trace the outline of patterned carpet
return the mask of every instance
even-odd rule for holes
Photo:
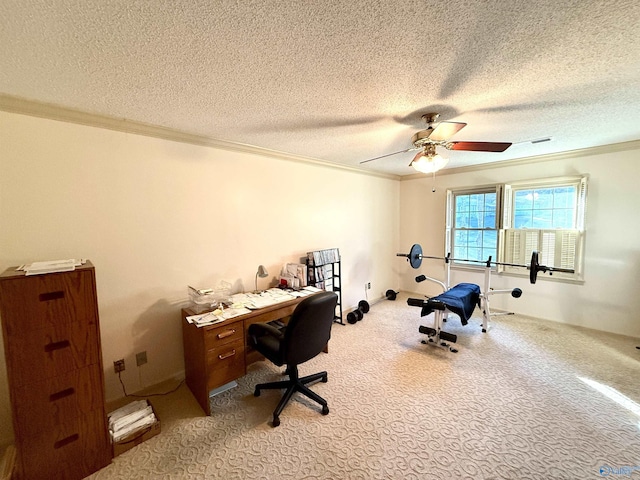
[[[489,332],[481,333],[479,312],[464,328],[454,315],[445,328],[458,336],[458,354],[423,344],[418,325],[428,325],[433,315],[421,318],[419,308],[406,306],[407,295],[401,293],[396,301],[380,300],[357,325],[334,325],[328,355],[322,354],[299,368],[301,376],[327,369],[330,380],[311,387],[329,402],[330,414],[322,417],[319,406],[299,395],[284,409],[279,428],[270,427],[271,414],[280,398],[279,391],[264,391],[260,397],[253,397],[254,384],[280,378],[280,370],[266,361],[252,365],[238,387],[212,398],[212,417],[205,417],[185,386],[168,396],[151,398],[162,422],[162,433],[114,459],[112,464],[89,478],[98,479],[364,479],[581,479],[608,477],[640,479],[640,351],[634,347],[639,340],[515,315],[496,317]]]

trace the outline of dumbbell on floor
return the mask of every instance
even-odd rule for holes
[[[364,314],[369,312],[370,306],[366,300],[361,300],[358,305],[358,308],[347,314],[347,320],[349,324],[354,324],[358,321],[362,320]]]
[[[390,289],[385,292],[385,295],[388,300],[395,301],[397,297],[398,292],[396,292],[393,290]]]

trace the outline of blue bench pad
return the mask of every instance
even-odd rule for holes
[[[426,316],[435,310],[428,302],[435,300],[442,302],[448,307],[446,308],[460,317],[462,325],[466,325],[473,314],[475,307],[480,305],[480,288],[478,285],[469,283],[460,283],[449,290],[425,302],[421,312],[421,316]]]

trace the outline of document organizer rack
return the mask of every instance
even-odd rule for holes
[[[342,302],[341,279],[341,260],[338,247],[329,249],[308,252],[306,261],[307,265],[307,279],[308,285],[327,291],[332,291],[336,293],[338,297],[338,301],[336,307],[334,322],[345,325],[342,318]]]

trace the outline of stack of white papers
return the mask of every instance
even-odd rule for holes
[[[189,323],[194,324],[198,327],[208,326],[225,321],[225,320],[249,313],[253,310],[262,308],[303,297],[322,291],[322,290],[315,287],[309,286],[297,291],[286,291],[278,288],[274,288],[258,293],[238,293],[231,296],[232,306],[224,309],[220,308],[210,312],[187,316],[186,319]]]
[[[232,296],[232,302],[241,304],[250,309],[258,309],[263,308],[280,303],[292,300],[297,297],[288,292],[278,288],[272,288],[259,293],[250,293],[236,294]]]
[[[75,260],[77,259],[67,259],[65,260],[60,260],[36,262],[26,265],[22,265],[17,268],[17,270],[24,270],[26,276],[50,273],[71,271],[75,270],[75,267],[86,263],[86,259]]]
[[[119,441],[126,437],[147,427],[154,424],[157,420],[152,408],[149,404],[147,400],[140,400],[131,403],[112,412],[108,415],[109,423],[109,429],[114,443]]]
[[[289,292],[292,296],[297,297],[305,297],[318,292],[322,291],[321,289],[311,286],[307,286],[300,290]]]
[[[187,316],[186,320],[190,323],[194,324],[199,327],[206,326],[221,322],[234,317],[248,313],[250,313],[250,310],[246,308],[241,304],[234,304],[232,307],[224,309],[217,309],[211,312],[195,315]]]

